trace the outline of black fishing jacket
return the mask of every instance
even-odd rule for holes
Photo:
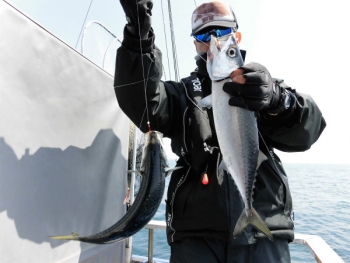
[[[201,60],[197,60],[197,70],[188,77],[178,82],[160,80],[162,75],[162,54],[154,44],[154,36],[152,31],[149,38],[141,41],[142,53],[140,47],[140,40],[132,37],[125,29],[123,44],[117,51],[115,78],[115,92],[120,107],[131,120],[144,132],[148,131],[147,121],[148,117],[152,129],[162,132],[164,136],[170,138],[173,152],[179,156],[177,166],[183,167],[172,174],[167,195],[166,208],[167,235],[169,244],[182,238],[195,236],[212,237],[238,244],[250,244],[256,242],[256,238],[265,238],[250,226],[235,239],[232,234],[235,224],[244,208],[243,202],[234,181],[225,171],[218,168],[222,158],[218,144],[211,110],[198,107],[197,103],[204,97],[211,93],[211,81]],[[293,92],[292,106],[286,111],[275,117],[261,112],[256,114],[260,135],[260,144],[261,157],[257,172],[253,198],[253,206],[268,226],[274,238],[293,240],[294,236],[293,211],[291,195],[286,174],[278,157],[273,151],[274,148],[287,152],[306,151],[318,139],[326,124],[318,107],[310,96],[298,93],[286,85],[282,80],[274,79],[275,84]],[[209,177],[208,185],[202,182],[205,173]]]

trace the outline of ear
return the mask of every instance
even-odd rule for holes
[[[242,36],[241,32],[237,31],[236,33],[235,31],[235,35],[237,43],[238,44],[240,44]]]

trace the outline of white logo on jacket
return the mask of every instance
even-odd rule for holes
[[[194,89],[194,91],[199,91],[201,92],[202,90],[201,83],[199,79],[199,78],[194,79],[196,80],[192,80]]]

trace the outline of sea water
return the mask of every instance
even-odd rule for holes
[[[295,217],[295,232],[300,234],[317,235],[324,239],[331,248],[346,262],[350,262],[350,165],[304,164],[285,164],[284,167],[287,173],[292,194]],[[167,243],[166,238],[165,231],[154,230],[154,258],[169,259],[170,253],[170,248]],[[148,230],[143,229],[133,237],[133,255],[148,256]],[[312,255],[306,246],[291,244],[290,249],[293,263],[316,262]],[[165,220],[165,205],[164,199],[153,220]],[[171,165],[175,164],[174,160]]]

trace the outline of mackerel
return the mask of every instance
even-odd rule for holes
[[[133,235],[143,228],[154,216],[162,200],[165,187],[165,177],[171,172],[182,167],[177,167],[172,170],[166,170],[167,165],[167,159],[162,142],[162,134],[156,131],[151,131],[146,134],[146,139],[142,156],[140,170],[136,172],[142,175],[142,180],[139,191],[133,204],[127,212],[118,222],[107,229],[99,233],[87,236],[81,236],[75,232],[67,236],[52,236],[49,238],[60,240],[72,240],[97,244],[106,244],[121,241]]]
[[[212,81],[212,94],[201,101],[198,106],[210,108],[212,105],[215,127],[220,149],[223,156],[223,162],[221,166],[231,175],[242,197],[245,207],[233,230],[233,236],[235,237],[242,233],[247,226],[251,225],[264,234],[271,240],[273,239],[271,232],[252,205],[253,201],[253,192],[259,153],[259,146],[257,122],[254,113],[244,108],[230,106],[228,103],[230,97],[223,89],[223,84],[232,80],[229,77],[231,72],[243,65],[243,60],[239,49],[233,34],[217,38],[212,35],[208,54],[207,68]]]

